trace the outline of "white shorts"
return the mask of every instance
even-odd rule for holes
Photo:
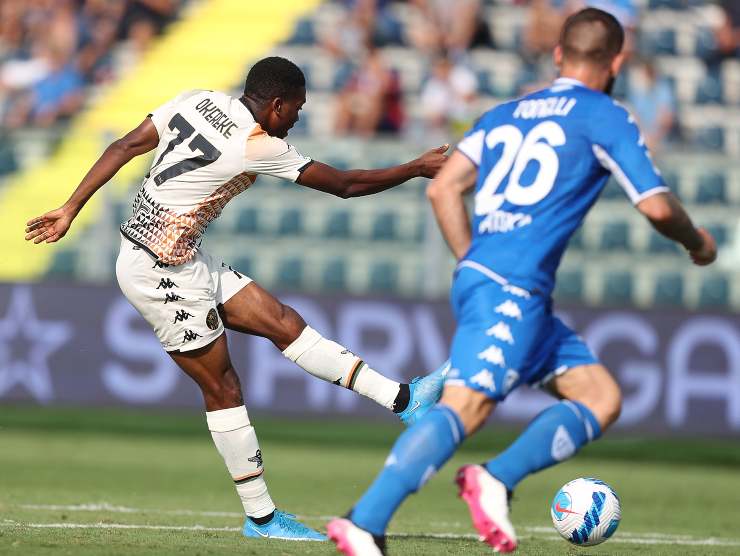
[[[222,262],[217,262],[209,255],[199,250],[193,259],[181,265],[171,266],[161,264],[147,251],[122,237],[120,252],[116,264],[116,276],[123,294],[151,326],[166,351],[190,351],[207,345],[219,337],[225,330],[216,306],[224,303],[253,280]]]

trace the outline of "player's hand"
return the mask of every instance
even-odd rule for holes
[[[421,176],[428,178],[433,178],[444,164],[447,160],[448,156],[444,153],[449,149],[449,144],[446,144],[428,151],[421,156],[418,160],[421,170]]]
[[[55,242],[64,237],[70,227],[75,215],[72,211],[64,207],[62,207],[46,213],[27,222],[25,240],[30,241],[32,240],[34,244],[38,244],[42,242],[51,243]]]
[[[704,228],[698,228],[698,234],[702,237],[703,243],[702,248],[688,252],[694,264],[701,266],[705,266],[714,262],[717,256],[717,249],[716,242],[712,235]]]

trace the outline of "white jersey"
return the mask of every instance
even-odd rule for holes
[[[121,233],[129,240],[145,249],[164,264],[179,265],[191,260],[197,252],[201,237],[208,224],[220,215],[223,208],[233,197],[247,189],[261,173],[296,182],[302,170],[311,163],[311,159],[303,156],[283,140],[267,134],[240,100],[220,92],[194,90],[182,94],[155,110],[150,116],[159,134],[160,139],[151,168],[134,200],[132,217],[121,225]]]

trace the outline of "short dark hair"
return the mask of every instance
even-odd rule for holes
[[[621,52],[624,42],[625,35],[622,26],[614,16],[602,10],[594,8],[585,8],[567,18],[561,31],[559,42],[565,62],[588,63],[602,66],[606,66]]]
[[[305,87],[306,82],[304,74],[298,66],[285,58],[273,56],[262,59],[253,65],[246,78],[244,89],[244,94],[259,101],[269,101],[278,97],[289,97],[296,94],[301,87]]]

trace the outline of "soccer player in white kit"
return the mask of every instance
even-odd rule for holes
[[[306,100],[305,79],[299,67],[284,58],[270,57],[256,63],[247,76],[242,98],[207,90],[186,91],[150,113],[138,127],[111,144],[89,171],[68,201],[61,207],[27,222],[26,240],[51,243],[62,238],[87,200],[133,158],[156,149],[153,164],[134,200],[132,217],[121,225],[122,244],[116,266],[117,279],[125,296],[151,325],[166,351],[203,391],[208,428],[236,486],[246,514],[243,532],[246,537],[325,541],[325,537],[275,507],[264,482],[262,453],[243,401],[239,378],[230,361],[225,328],[268,338],[284,355],[314,376],[358,392],[398,414],[405,424],[413,423],[440,398],[444,369],[402,385],[377,373],[347,348],[322,337],[295,312],[240,272],[199,249],[202,233],[233,197],[249,188],[260,173],[277,177],[344,198],[374,194],[417,177],[433,177],[444,162],[447,145],[428,152],[409,163],[386,169],[341,171],[303,156],[284,140]]]

